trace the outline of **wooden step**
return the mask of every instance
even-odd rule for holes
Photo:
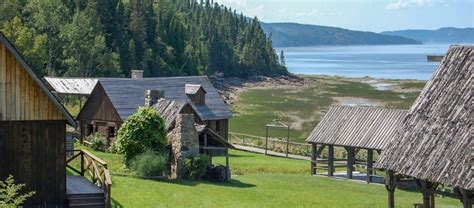
[[[74,208],[103,208],[105,207],[105,203],[83,203],[81,204],[70,204],[69,207]]]
[[[90,203],[104,203],[105,201],[105,197],[87,197],[81,198],[77,197],[79,198],[68,198],[68,202],[70,205],[73,204]]]

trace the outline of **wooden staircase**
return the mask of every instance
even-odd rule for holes
[[[107,163],[89,152],[85,150],[72,150],[78,154],[75,154],[67,159],[67,167],[73,172],[77,173],[77,175],[68,175],[66,180],[67,198],[68,206],[73,208],[92,207],[100,207],[102,208],[111,206],[111,189],[112,183],[109,171],[107,167]],[[76,159],[78,159],[79,164],[72,162]],[[73,167],[78,164],[80,168]]]

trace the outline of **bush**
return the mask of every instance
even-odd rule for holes
[[[165,122],[156,111],[150,108],[139,108],[138,111],[129,117],[119,130],[115,144],[118,153],[124,154],[125,165],[129,165],[130,160],[138,155],[148,151],[152,151],[162,156],[166,151],[167,140],[166,137]]]
[[[94,150],[102,150],[106,147],[107,143],[107,139],[102,135],[98,133],[96,133],[92,135],[88,140],[90,143],[90,148],[92,148]]]
[[[13,178],[14,177],[10,175],[5,181],[0,181],[0,207],[4,207],[11,208],[17,207],[29,198],[35,194],[35,192],[29,192],[25,194],[20,194],[19,192],[26,186],[23,184],[15,184],[15,182]]]
[[[198,155],[200,156],[186,158],[184,161],[185,176],[187,179],[191,179],[195,180],[199,179],[205,175],[209,166],[211,165],[210,161],[208,156],[204,155]]]
[[[162,176],[165,174],[163,173],[169,169],[167,167],[168,163],[168,159],[167,155],[159,155],[153,152],[149,151],[146,152],[137,156],[133,159],[132,159],[130,163],[130,167],[137,172],[137,175],[141,177]]]

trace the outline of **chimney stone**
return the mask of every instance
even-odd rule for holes
[[[147,107],[151,107],[158,102],[159,99],[164,98],[164,91],[162,90],[145,90],[145,102],[144,106]]]

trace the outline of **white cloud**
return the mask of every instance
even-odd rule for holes
[[[432,0],[398,0],[398,1],[387,4],[386,7],[387,10],[397,10],[412,7],[422,7],[430,5],[434,3],[434,1]]]

